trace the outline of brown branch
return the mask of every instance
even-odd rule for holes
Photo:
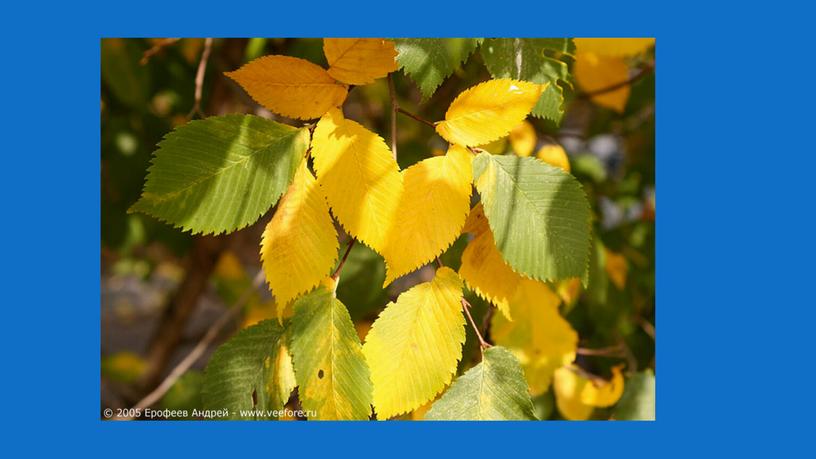
[[[626,80],[595,90],[578,94],[578,98],[582,98],[585,99],[594,96],[614,91],[629,85],[633,84],[652,72],[654,71],[654,63],[650,63],[645,66],[642,69],[638,74]]]
[[[197,70],[195,81],[195,95],[194,104],[192,109],[187,118],[191,118],[196,114],[203,118],[205,116],[201,109],[201,102],[203,89],[203,85],[206,68],[211,51],[213,39],[211,38],[206,38],[200,61]]]
[[[397,107],[396,111],[405,115],[415,120],[425,124],[435,129],[436,127],[436,123],[427,120],[419,116],[405,110],[400,107]]]
[[[387,78],[390,98],[392,108],[390,120],[391,132],[391,148],[395,161],[397,158],[397,112],[400,108],[397,100],[395,87],[393,81],[392,74],[389,74]]]
[[[187,372],[203,354],[218,335],[222,328],[240,311],[242,307],[250,298],[252,293],[262,285],[265,278],[263,269],[256,276],[252,283],[230,307],[213,323],[199,342],[191,351],[168,375],[154,390],[133,406],[133,410],[142,410],[151,406],[158,402],[181,376]],[[134,418],[117,418],[117,420],[130,420]]]
[[[153,46],[151,48],[144,52],[142,57],[140,61],[140,65],[146,65],[149,61],[151,57],[160,52],[164,48],[173,44],[180,40],[180,38],[165,38],[160,40]]]
[[[339,278],[340,272],[348,257],[352,248],[356,242],[356,238],[351,240],[341,260],[331,276],[332,279],[336,281]]]
[[[577,355],[594,356],[624,357],[624,352],[622,346],[619,344],[607,347],[595,349],[585,348],[578,347],[576,351]]]
[[[483,350],[492,346],[486,341],[483,337],[476,324],[471,314],[470,309],[473,306],[462,296],[461,302],[463,309],[478,339],[480,344],[480,348]]]

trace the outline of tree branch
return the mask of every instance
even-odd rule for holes
[[[482,350],[491,347],[491,344],[486,341],[483,337],[476,324],[471,314],[470,309],[473,306],[462,296],[461,302],[463,309],[479,341]]]
[[[206,38],[200,61],[197,70],[195,81],[195,97],[193,107],[187,118],[191,118],[196,114],[203,118],[205,116],[201,109],[201,103],[204,79],[206,68],[211,51],[213,39],[211,38]]]
[[[331,278],[336,281],[339,278],[340,272],[348,257],[352,248],[356,242],[356,238],[354,238],[348,245],[346,250],[341,260],[338,265],[334,271],[331,275]]]
[[[586,99],[590,97],[614,91],[626,86],[633,84],[652,72],[654,69],[654,63],[650,63],[645,66],[642,69],[638,74],[626,80],[595,90],[578,94],[578,98]]]
[[[164,48],[173,44],[180,40],[180,38],[165,38],[160,40],[153,46],[151,48],[144,52],[142,57],[140,61],[140,65],[146,65],[149,61],[151,57],[160,52]]]
[[[247,288],[235,302],[212,324],[203,337],[191,351],[168,375],[154,390],[133,406],[133,410],[142,410],[151,406],[158,402],[181,376],[186,373],[189,369],[203,354],[218,335],[222,328],[240,311],[242,306],[248,301],[252,293],[263,284],[265,276],[262,268],[253,281],[251,286]],[[134,418],[116,418],[120,420],[131,420]]]
[[[435,129],[436,127],[436,123],[427,120],[419,116],[405,110],[400,107],[397,107],[396,111],[405,115],[415,120],[425,124]]]

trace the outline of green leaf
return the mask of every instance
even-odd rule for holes
[[[557,81],[569,81],[569,71],[567,63],[563,61],[563,56],[574,54],[575,47],[571,39],[561,38],[501,38],[499,39],[486,39],[482,45],[480,52],[487,68],[493,78],[510,78],[538,83],[550,83],[531,113],[535,116],[547,118],[559,123],[563,115],[563,93]]]
[[[400,39],[394,39],[398,53],[397,60],[399,67],[417,83],[424,99],[427,100],[447,77],[451,75],[455,69],[465,62],[483,39],[477,38],[404,38]]]
[[[253,223],[276,202],[289,185],[309,143],[308,129],[298,129],[255,116],[245,115],[229,115],[193,121],[177,128],[166,136],[160,143],[148,173],[142,197],[131,207],[130,212],[142,212],[194,233],[212,233],[231,232]]]
[[[618,420],[655,420],[655,377],[651,369],[637,373],[627,380],[624,393],[616,406],[614,413],[614,418]]]
[[[206,368],[202,393],[204,408],[210,410],[230,410],[229,419],[242,419],[239,410],[281,410],[295,387],[284,372],[279,371],[280,363],[290,359],[283,346],[285,329],[275,320],[266,320],[241,331],[216,350]]]
[[[584,277],[587,271],[590,245],[590,208],[581,184],[569,174],[532,157],[498,156],[480,152],[473,160],[474,183],[481,197],[485,212],[497,246],[506,262],[518,273],[541,281],[552,281],[573,277]]]
[[[457,379],[439,400],[435,402],[424,418],[430,420],[535,420],[532,403],[528,391],[528,387],[521,368],[515,357],[506,348],[494,346],[485,350],[482,362],[473,367]]]
[[[369,370],[362,353],[362,347],[346,308],[329,290],[321,286],[311,293],[296,300],[293,306],[294,313],[290,338],[296,378],[299,386],[298,394],[303,407],[310,415],[310,419],[325,420],[366,420],[370,418],[372,390]]]

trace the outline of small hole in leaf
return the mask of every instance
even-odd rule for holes
[[[322,379],[324,375],[324,372],[321,368],[318,372],[318,378]]]

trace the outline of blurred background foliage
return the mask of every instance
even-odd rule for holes
[[[259,236],[275,209],[255,224],[228,236],[194,237],[142,214],[127,214],[127,209],[139,198],[153,150],[161,138],[176,126],[186,123],[193,114],[196,73],[205,39],[104,39],[101,43],[101,100],[102,406],[130,407],[159,382],[190,350],[216,319],[248,289],[259,270]],[[576,364],[590,373],[609,379],[613,365],[626,364],[627,389],[617,408],[595,409],[594,419],[625,418],[638,410],[638,389],[654,384],[655,350],[655,124],[654,71],[634,81],[622,112],[598,105],[576,85],[564,84],[565,114],[560,126],[546,119],[531,118],[533,151],[563,147],[573,175],[581,181],[594,211],[594,245],[587,288],[575,281],[552,285],[562,298],[561,312],[579,334],[581,349],[610,350],[602,355],[578,354]],[[242,89],[222,74],[264,54],[281,54],[300,57],[326,67],[321,39],[214,39],[204,78],[201,111],[208,116],[232,113],[252,113],[295,125],[302,123],[275,115],[253,102]],[[433,268],[426,267],[381,289],[385,274],[383,259],[362,244],[355,244],[343,269],[337,293],[363,336],[386,303],[410,286],[433,277]],[[401,72],[393,74],[400,106],[429,120],[442,120],[447,107],[460,92],[490,77],[476,52],[424,103],[416,85]],[[387,80],[381,79],[370,85],[353,87],[343,108],[346,115],[388,139],[390,108]],[[402,169],[424,158],[446,152],[447,144],[427,127],[404,116],[398,120],[399,164]],[[172,387],[159,403],[162,408],[200,407],[201,373],[212,349]],[[220,343],[240,328],[274,316],[275,304],[266,287],[252,293],[241,314],[219,337]],[[479,361],[479,346],[470,326],[460,370],[465,370]],[[559,418],[551,390],[533,400],[540,418]],[[457,269],[469,236],[463,235],[440,258],[445,265]],[[488,304],[466,291],[477,322],[487,323]],[[483,147],[494,154],[513,154],[520,144],[506,139]],[[654,50],[627,60],[631,74],[654,62]],[[405,418],[419,418],[426,406]],[[340,251],[344,250],[349,237],[342,235]]]

